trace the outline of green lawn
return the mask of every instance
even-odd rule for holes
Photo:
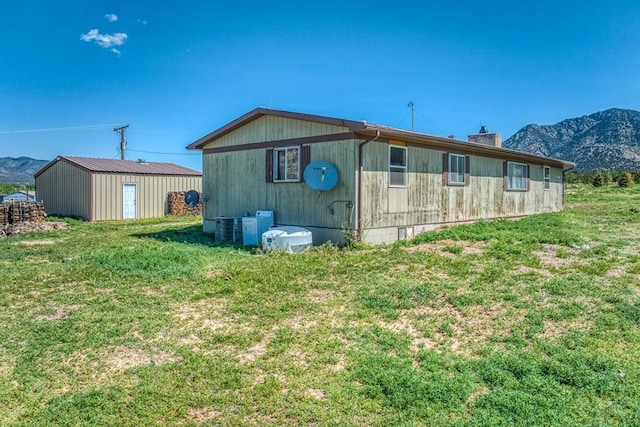
[[[256,249],[218,245],[201,232],[201,221],[176,217],[130,222],[87,223],[71,220],[67,230],[26,235],[0,241],[0,425],[274,425],[585,426],[640,425],[640,187],[570,187],[564,213],[536,215],[517,221],[482,222],[421,235],[412,242],[344,250],[324,245],[301,255],[263,254]]]

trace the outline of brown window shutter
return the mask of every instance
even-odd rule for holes
[[[446,153],[443,153],[443,186],[447,186],[448,184],[448,153],[444,152]]]
[[[311,161],[310,156],[310,145],[301,146],[300,172],[300,182],[304,182],[304,172],[305,168],[309,165]]]
[[[470,183],[470,156],[465,156],[465,186],[468,186]]]
[[[506,192],[508,189],[508,166],[507,161],[504,161],[503,164],[503,188]]]
[[[272,183],[273,181],[273,164],[274,150],[272,149],[267,149],[266,152],[265,173],[265,178],[267,183]]]
[[[530,187],[530,165],[527,164],[526,167],[526,191],[529,191]]]

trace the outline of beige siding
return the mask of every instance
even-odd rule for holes
[[[114,220],[123,219],[123,188],[125,184],[136,184],[137,189],[136,200],[136,218],[162,217],[168,213],[168,201],[167,196],[169,192],[195,190],[201,192],[202,188],[202,178],[190,176],[169,176],[96,173],[93,180],[94,186],[93,208],[94,220]]]
[[[294,119],[270,116],[263,116],[231,132],[218,139],[214,142],[204,146],[204,149],[215,147],[223,147],[240,145],[245,144],[313,136],[347,132],[348,128],[346,127],[317,123]]]
[[[48,215],[71,216],[90,220],[90,174],[64,161],[58,161],[52,165],[36,178],[37,199],[43,202],[45,210]]]
[[[366,145],[364,157],[364,181],[363,225],[370,241],[387,241],[397,239],[398,227],[409,227],[409,234],[426,229],[425,225],[454,223],[472,220],[520,216],[543,212],[556,212],[562,210],[562,169],[551,168],[551,189],[544,190],[543,165],[530,164],[530,190],[521,192],[503,190],[503,160],[470,155],[470,184],[462,187],[443,185],[443,151],[413,146],[408,147],[407,159],[408,175],[406,188],[390,188],[388,182],[388,144],[377,142]]]
[[[335,233],[353,224],[355,216],[355,171],[354,166],[357,154],[357,146],[354,141],[338,141],[333,142],[310,144],[310,161],[319,160],[329,161],[337,167],[339,174],[338,184],[332,190],[321,193],[312,189],[302,182],[292,183],[267,183],[265,178],[266,164],[266,148],[204,155],[203,172],[206,178],[203,194],[205,199],[204,210],[205,221],[212,221],[217,217],[241,217],[246,211],[254,216],[256,210],[273,210],[276,224],[314,227],[314,240],[321,241],[324,235],[328,239],[335,240]],[[346,208],[349,201],[353,204],[351,208]],[[330,205],[334,209],[331,215]]]

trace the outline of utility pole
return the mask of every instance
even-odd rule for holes
[[[411,107],[411,130],[414,131],[414,101],[412,100],[408,103],[408,107]]]
[[[121,139],[120,146],[121,159],[124,160],[125,158],[125,150],[126,142],[125,133],[125,129],[129,127],[129,124],[126,124],[126,125],[119,127],[113,129],[113,131],[119,134]]]

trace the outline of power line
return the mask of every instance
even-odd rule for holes
[[[26,133],[41,132],[61,131],[78,130],[95,130],[110,127],[117,126],[120,124],[104,124],[100,125],[96,125],[76,126],[63,127],[53,128],[43,128],[20,130],[14,130],[0,131],[0,134]]]
[[[168,155],[184,155],[188,156],[195,155],[201,155],[201,153],[173,153],[161,152],[149,151],[130,149],[129,147],[128,151],[138,152],[143,153],[151,154]]]

